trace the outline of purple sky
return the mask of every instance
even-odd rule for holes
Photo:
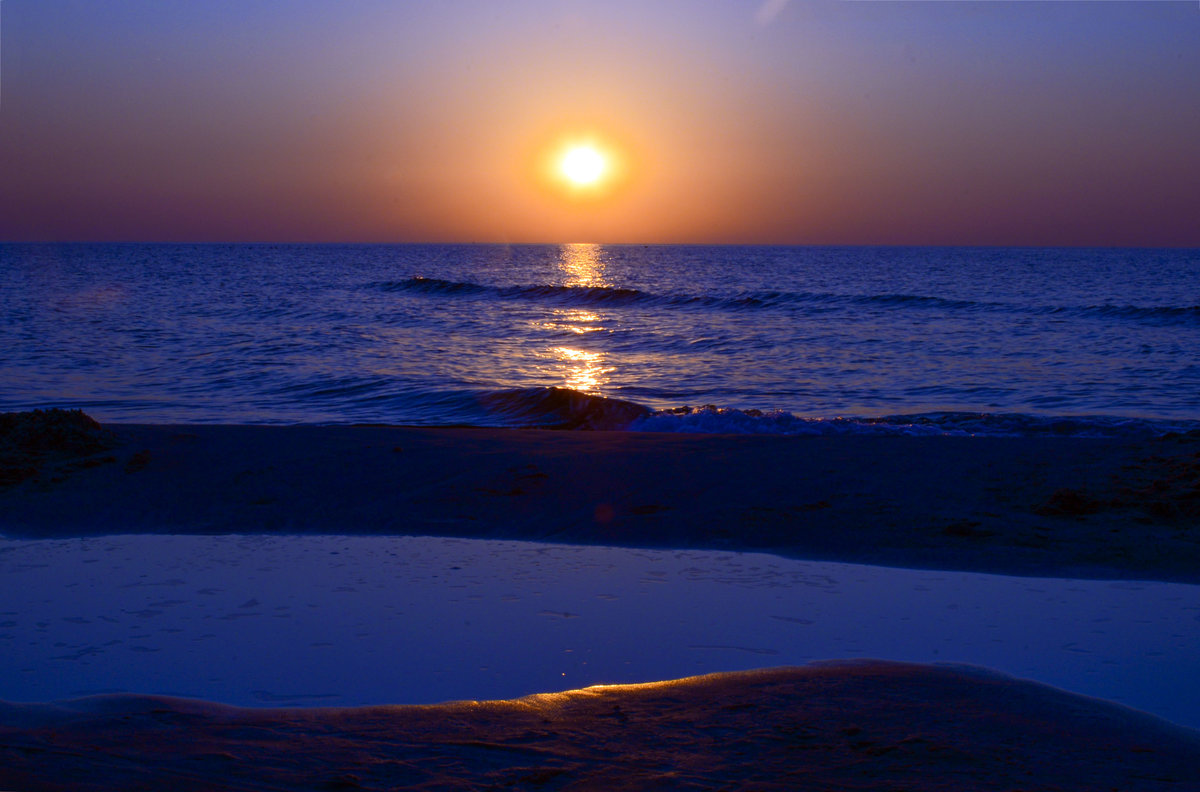
[[[296,0],[2,0],[0,9],[0,240],[361,241],[533,241],[1200,246],[1200,3],[1188,2],[679,2]],[[543,165],[564,144],[582,137],[600,142],[622,173],[585,201],[562,190]]]

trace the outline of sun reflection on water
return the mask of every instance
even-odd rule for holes
[[[604,353],[564,347],[556,347],[550,350],[559,363],[559,367],[564,378],[563,385],[570,389],[586,393],[599,393],[607,380],[606,375],[612,372],[613,368],[604,366]]]
[[[605,330],[605,328],[599,324],[603,318],[600,314],[585,310],[577,309],[554,309],[552,317],[548,320],[537,323],[539,327],[555,331],[569,332],[581,335]]]
[[[573,243],[560,246],[559,265],[565,276],[564,285],[571,286],[596,287],[609,285],[605,279],[601,245],[589,243]]]
[[[554,361],[549,372],[564,387],[590,394],[600,394],[614,368],[606,365],[606,356],[604,352],[565,346],[555,346],[548,349],[548,354]],[[563,286],[592,288],[607,286],[601,246],[596,244],[578,243],[561,245],[558,262],[564,276]],[[587,309],[564,308],[554,310],[552,319],[541,323],[542,328],[573,333],[582,336],[603,331],[606,317]]]

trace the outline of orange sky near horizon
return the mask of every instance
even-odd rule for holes
[[[1200,13],[1193,3],[716,3],[550,2],[338,3],[215,0],[201,4],[8,0],[0,5],[0,240],[257,241],[389,241],[1074,245],[1200,245]],[[568,141],[592,139],[608,151],[614,171],[596,190],[571,192],[545,171]]]

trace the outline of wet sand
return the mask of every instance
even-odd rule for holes
[[[766,551],[796,558],[1053,577],[1149,579],[1200,583],[1200,437],[1144,441],[1062,438],[704,436],[615,432],[408,428],[369,426],[114,426],[118,446],[78,461],[45,461],[36,476],[0,490],[0,534],[33,538],[136,533],[285,533],[396,534],[539,540],[609,545]]]

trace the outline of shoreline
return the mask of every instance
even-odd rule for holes
[[[1129,706],[1200,730],[1200,680],[1190,673],[1200,587],[1185,584],[1028,578],[792,560],[761,553],[667,549],[657,550],[455,538],[305,535],[139,535],[0,542],[0,699],[40,702],[119,691],[193,698],[241,706],[349,706],[434,703],[464,699],[509,699],[556,689],[650,681],[844,658],[866,658],[915,663],[962,662]]]
[[[450,536],[618,546],[769,552],[791,558],[1043,577],[1138,579],[1200,583],[1200,438],[1188,436],[1148,440],[1053,437],[799,437],[378,426],[251,426],[111,424],[116,446],[78,459],[43,459],[36,476],[0,489],[0,534],[16,538],[53,538],[128,533],[377,534]]]

